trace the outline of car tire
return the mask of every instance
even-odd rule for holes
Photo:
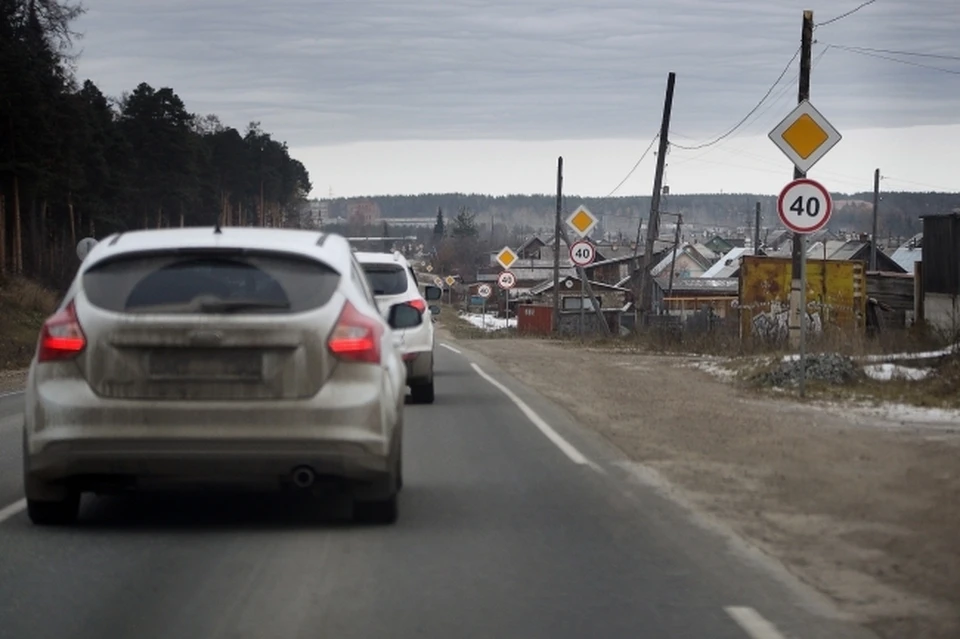
[[[27,510],[29,518],[34,525],[45,526],[65,526],[75,523],[79,515],[80,493],[72,490],[64,499],[53,501],[42,501],[27,499]]]
[[[386,491],[386,496],[373,499],[362,499],[353,502],[353,518],[357,523],[388,525],[396,522],[399,515],[399,493],[403,485],[402,470],[402,442],[398,439],[396,443],[397,447],[393,473],[387,476],[382,480],[385,485],[380,489]]]
[[[432,404],[435,398],[434,383],[432,376],[428,383],[411,385],[411,394],[413,402],[417,404]]]

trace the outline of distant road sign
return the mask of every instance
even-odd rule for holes
[[[508,246],[504,246],[496,256],[496,260],[503,269],[508,270],[520,257]]]
[[[769,137],[777,146],[794,164],[804,174],[843,138],[840,134],[813,106],[809,101],[803,101],[781,122],[770,132]]]
[[[442,288],[444,283],[443,279],[438,276],[435,276],[433,281],[436,286]]]
[[[477,290],[478,295],[483,298],[489,298],[492,293],[492,288],[487,284],[481,284]]]
[[[429,264],[426,266],[426,270],[428,273],[433,271],[433,266]]]
[[[804,178],[793,181],[786,185],[778,197],[777,209],[780,219],[787,228],[795,233],[806,234],[815,232],[823,228],[831,218],[833,205],[831,196],[825,187],[815,180]]]
[[[445,278],[445,282],[446,282],[448,286],[452,286],[456,283],[456,278],[451,275],[449,275]]]
[[[587,236],[600,220],[584,206],[580,206],[567,218],[566,223],[582,238]]]
[[[499,274],[497,282],[499,287],[502,289],[510,289],[514,287],[516,283],[516,276],[512,272],[508,271],[504,271]]]
[[[95,238],[87,237],[80,240],[77,246],[77,255],[80,260],[83,261],[92,249],[97,245],[98,241]]]
[[[583,267],[587,266],[593,262],[596,256],[596,251],[594,246],[588,240],[580,240],[571,244],[570,251],[570,257],[572,262],[577,266]]]

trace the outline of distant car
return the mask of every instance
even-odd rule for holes
[[[69,524],[77,518],[81,493],[125,491],[173,482],[228,483],[266,482],[299,490],[327,482],[350,491],[357,519],[386,523],[396,520],[402,477],[402,447],[405,370],[390,322],[407,327],[421,316],[405,305],[389,310],[385,320],[345,237],[305,231],[227,227],[141,231],[115,234],[90,249],[58,310],[43,325],[26,386],[23,475],[29,516],[36,525]]]
[[[405,257],[400,252],[390,253],[357,252],[356,256],[367,276],[382,313],[386,316],[395,305],[404,304],[416,310],[424,319],[419,324],[405,328],[397,327],[398,347],[406,364],[408,385],[411,391],[412,400],[416,403],[432,403],[435,397],[434,382],[434,353],[435,345],[433,321],[429,315],[439,313],[439,306],[431,306],[427,302],[439,300],[443,290],[435,286],[425,285],[422,296],[415,272]]]

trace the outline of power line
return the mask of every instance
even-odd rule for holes
[[[698,150],[715,144],[730,136],[735,132],[762,106],[782,80],[789,70],[794,61],[800,53],[801,49],[799,46],[776,80],[770,87],[758,103],[730,130],[711,141],[693,146],[687,146],[676,144],[672,145],[684,150]]]
[[[609,193],[603,197],[608,198],[615,194],[626,182],[632,175],[640,165],[645,158],[649,153],[658,139],[660,134],[656,134],[648,146],[639,159],[617,186]]]
[[[946,60],[953,60],[960,61],[960,56],[920,52],[916,52],[895,50],[872,48],[848,45],[844,45],[846,49],[854,49],[859,51],[875,53],[883,53],[895,55],[899,55],[939,59]],[[840,45],[827,45],[830,46],[842,46]]]
[[[954,75],[960,75],[960,70],[949,69],[896,58],[884,55],[874,53],[870,53],[856,48],[839,45],[832,45],[833,48],[869,57],[891,61],[906,65],[938,71]]]
[[[783,85],[772,99],[767,101],[767,105],[763,110],[758,112],[750,121],[745,124],[745,130],[749,129],[784,98],[791,88],[795,87],[799,72],[794,74],[791,80]],[[722,147],[720,146],[714,146],[696,156],[680,159],[678,165],[707,155]],[[820,61],[832,45],[827,45],[814,59],[811,66],[812,70],[816,68]],[[679,148],[686,149],[686,147],[673,144]],[[677,134],[683,137],[688,137],[681,134]]]
[[[815,28],[828,25],[843,19],[876,2],[876,0],[867,0],[853,9],[845,13],[823,22],[815,25]]]

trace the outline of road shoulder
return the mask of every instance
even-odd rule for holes
[[[916,430],[874,429],[851,417],[796,404],[744,396],[705,373],[682,366],[678,359],[567,347],[541,340],[457,340],[453,345],[482,356],[563,409],[629,460],[626,471],[675,487],[692,506],[724,523],[751,544],[838,604],[841,610],[884,636],[954,637],[960,628],[956,613],[960,608],[960,549],[955,532],[960,526],[960,478],[956,471],[960,438]]]

